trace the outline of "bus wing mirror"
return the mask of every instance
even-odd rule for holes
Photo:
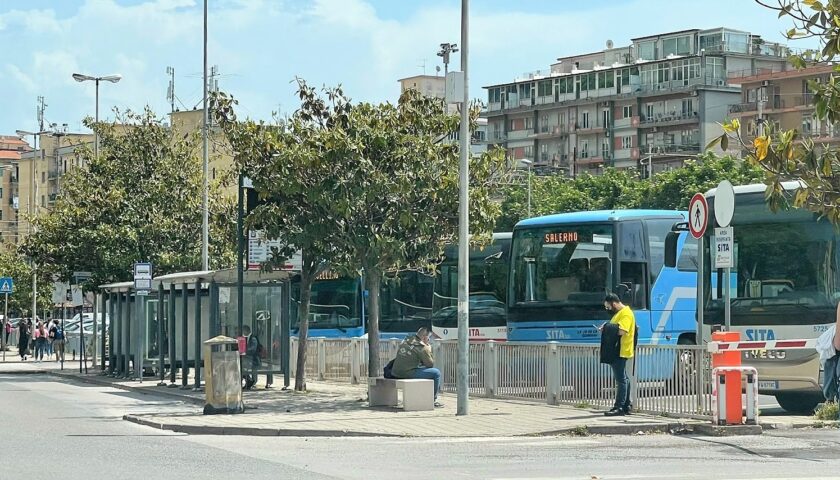
[[[665,242],[665,266],[670,268],[674,268],[677,264],[677,247],[680,233],[674,232],[670,232],[666,235]]]

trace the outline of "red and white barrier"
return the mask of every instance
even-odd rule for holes
[[[717,353],[731,351],[768,350],[791,349],[811,349],[816,348],[817,338],[813,339],[778,340],[770,341],[752,341],[730,342],[718,342],[712,341],[707,344],[707,350],[711,353]]]

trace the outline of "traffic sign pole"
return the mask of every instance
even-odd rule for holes
[[[7,349],[6,340],[6,326],[9,322],[8,315],[8,302],[9,294],[6,292],[5,297],[4,314],[3,329],[1,333],[0,331],[0,336],[2,336],[2,340],[3,362],[7,361],[6,360],[6,347]]]

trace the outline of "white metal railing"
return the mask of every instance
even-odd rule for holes
[[[471,395],[489,397],[539,400],[552,404],[566,404],[582,407],[611,408],[614,402],[615,384],[610,366],[600,363],[600,346],[595,344],[564,344],[553,342],[500,342],[489,341],[470,343],[469,391]],[[637,348],[634,361],[628,363],[628,374],[631,380],[631,398],[635,409],[644,412],[708,418],[711,414],[710,356],[703,346],[687,345],[644,345]],[[310,338],[307,347],[306,374],[308,378],[361,384],[367,376],[368,340],[360,338],[346,339]],[[435,363],[442,373],[442,391],[456,392],[457,341],[436,341],[433,345]],[[381,340],[379,356],[380,367],[396,357],[400,340]],[[291,365],[294,373],[299,342],[292,338]]]

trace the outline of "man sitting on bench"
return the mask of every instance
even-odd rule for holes
[[[430,329],[422,326],[415,335],[408,336],[401,344],[393,364],[392,375],[399,379],[430,379],[434,381],[434,390],[435,408],[444,406],[437,401],[441,380],[441,371],[434,367],[434,359],[429,341]]]

